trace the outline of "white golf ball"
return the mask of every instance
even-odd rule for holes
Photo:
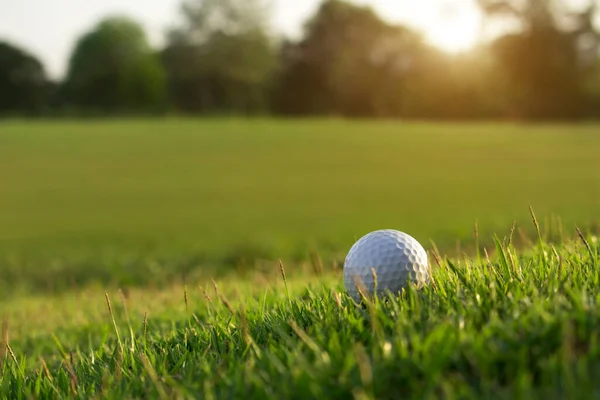
[[[375,270],[377,282],[377,295],[384,295],[388,290],[395,294],[410,283],[425,284],[430,280],[427,253],[418,241],[406,233],[395,230],[387,229],[372,232],[367,234],[358,240],[352,247],[346,257],[344,267],[344,284],[350,296],[356,301],[360,301],[360,296],[356,286],[356,279],[363,283],[370,295],[374,295],[375,285],[372,269]]]

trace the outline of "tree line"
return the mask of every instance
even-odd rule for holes
[[[303,116],[326,115],[353,117],[423,118],[438,119],[578,119],[600,117],[600,37],[593,23],[596,13],[595,0],[582,12],[566,12],[566,2],[539,0],[477,0],[487,22],[502,21],[513,28],[462,55],[449,55],[429,45],[419,33],[405,26],[386,22],[370,8],[339,0],[324,0],[313,16],[307,20],[300,39],[279,38],[270,33],[268,7],[260,0],[183,0],[179,25],[169,31],[163,48],[155,49],[150,46],[143,28],[133,19],[120,16],[108,16],[75,41],[65,78],[58,82],[48,79],[43,65],[35,56],[11,43],[0,42],[0,115],[59,116],[166,114],[174,113],[208,115],[222,114]]]

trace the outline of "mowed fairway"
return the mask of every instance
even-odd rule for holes
[[[595,235],[600,221],[600,129],[598,125],[532,126],[504,124],[439,124],[375,122],[191,119],[96,122],[7,122],[0,124],[0,398],[121,398],[344,399],[531,398],[556,399],[597,397],[600,372],[599,241]],[[419,291],[408,288],[398,298],[367,299],[361,308],[346,295],[339,266],[352,242],[370,230],[393,227],[412,234],[429,249],[432,283]],[[478,242],[486,251],[474,252],[474,221],[478,221]],[[536,231],[528,205],[532,205],[541,229]]]
[[[472,240],[474,224],[477,220],[482,241],[490,241],[492,232],[509,232],[513,219],[530,229],[528,207],[530,203],[542,221],[557,228],[553,215],[560,216],[565,230],[572,232],[574,222],[586,227],[600,219],[600,129],[598,125],[526,126],[507,124],[439,124],[321,120],[292,121],[227,119],[145,120],[98,122],[7,122],[0,124],[0,253],[10,281],[25,281],[41,263],[52,270],[57,281],[62,272],[77,275],[78,262],[87,267],[87,273],[74,281],[118,280],[121,268],[113,266],[127,259],[131,267],[127,272],[130,281],[148,277],[148,264],[137,273],[140,262],[131,260],[156,255],[176,269],[185,264],[188,272],[198,265],[250,262],[255,258],[294,260],[307,259],[310,251],[341,258],[355,239],[374,229],[393,228],[409,232],[428,247],[431,239],[444,251],[455,251],[458,241],[467,247]],[[39,280],[45,284],[53,279],[40,272]]]

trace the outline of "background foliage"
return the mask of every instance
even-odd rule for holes
[[[180,23],[168,32],[165,48],[151,49],[138,22],[125,17],[111,15],[76,40],[65,78],[59,82],[49,82],[40,61],[14,44],[2,43],[0,57],[0,112],[5,115],[102,114],[106,115],[152,113],[319,115],[454,119],[492,118],[497,119],[580,119],[600,116],[600,91],[599,36],[593,22],[596,15],[596,3],[592,1],[585,11],[578,13],[569,12],[566,1],[526,0],[478,0],[488,26],[499,23],[510,27],[467,54],[449,55],[427,44],[421,36],[407,27],[387,23],[369,8],[340,0],[324,0],[316,12],[306,23],[301,37],[293,40],[273,34],[268,23],[270,7],[262,0],[186,0],[182,3]]]

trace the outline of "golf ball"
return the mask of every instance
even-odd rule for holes
[[[369,295],[374,295],[375,289],[375,283],[372,269],[374,269],[377,281],[377,295],[384,295],[387,290],[395,294],[410,283],[424,284],[430,281],[427,253],[418,241],[409,235],[396,230],[385,229],[375,231],[367,234],[358,240],[351,248],[345,259],[344,268],[344,284],[350,296],[356,301],[360,301],[360,296],[356,286],[356,278],[365,286]]]

